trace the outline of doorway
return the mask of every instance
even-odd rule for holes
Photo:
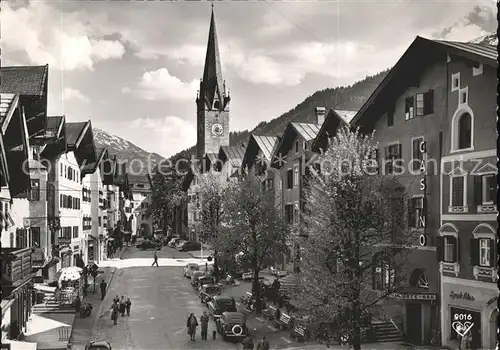
[[[422,345],[422,304],[417,302],[406,302],[406,333],[407,342],[414,345]]]

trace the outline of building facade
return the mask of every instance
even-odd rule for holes
[[[469,316],[474,325],[471,329],[472,348],[495,348],[498,312],[497,261],[496,241],[497,223],[497,135],[495,131],[496,121],[496,79],[497,55],[496,48],[470,44],[466,47],[479,53],[473,56],[449,55],[446,62],[446,87],[445,94],[447,109],[443,115],[446,121],[446,126],[443,130],[443,150],[440,195],[441,226],[438,231],[438,252],[439,270],[441,274],[441,313],[442,343],[449,344],[458,338],[453,329],[453,322]]]
[[[134,219],[134,224],[130,226],[132,235],[144,236],[151,236],[153,233],[153,227],[152,218],[149,214],[149,210],[152,198],[152,192],[151,185],[146,176],[140,175],[128,175],[132,196]]]

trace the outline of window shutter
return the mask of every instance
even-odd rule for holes
[[[437,261],[439,262],[444,261],[444,248],[443,250],[444,238],[442,237],[437,237],[436,239],[436,243]]]
[[[490,265],[491,267],[495,267],[497,266],[496,261],[496,244],[495,246],[496,240],[494,239],[492,239],[490,245]]]
[[[401,159],[402,157],[402,144],[397,144],[397,158]]]
[[[434,112],[434,90],[430,89],[432,90],[430,90],[424,94],[424,114],[430,114]]]
[[[454,242],[456,249],[456,258],[454,262],[456,262],[460,263],[461,249],[460,239],[458,239],[455,237],[453,237],[452,241]]]
[[[479,240],[477,239],[471,238],[470,241],[470,249],[471,265],[474,266],[478,266],[479,264]]]
[[[474,201],[475,205],[482,205],[482,176],[476,175],[474,177]]]

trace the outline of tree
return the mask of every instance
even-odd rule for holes
[[[347,335],[354,349],[360,349],[361,331],[364,322],[370,323],[369,316],[377,312],[392,293],[397,292],[405,279],[402,269],[415,233],[406,230],[404,225],[406,192],[393,175],[383,175],[373,156],[376,152],[373,136],[362,136],[356,131],[352,132],[346,128],[341,130],[330,141],[328,150],[317,158],[320,168],[312,168],[308,179],[307,206],[303,214],[305,228],[309,234],[304,244],[304,249],[301,255],[301,267],[294,295],[300,310],[306,310],[310,323],[315,325],[322,324],[322,335],[329,341],[341,335]],[[372,279],[378,271],[378,265],[384,270],[383,290],[373,290]]]
[[[288,250],[286,242],[289,230],[282,217],[280,211],[275,208],[272,191],[263,194],[260,177],[250,174],[245,177],[241,182],[232,184],[228,187],[224,202],[224,213],[223,224],[216,242],[217,251],[229,252],[233,256],[238,253],[240,262],[251,269],[254,275],[253,280],[252,292],[256,300],[256,312],[261,313],[261,290],[259,280],[259,274],[264,268],[274,265]]]

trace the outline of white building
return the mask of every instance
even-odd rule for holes
[[[137,234],[140,236],[149,236],[153,234],[152,229],[152,217],[148,214],[152,199],[152,192],[151,185],[147,177],[142,175],[128,175],[128,179],[132,195],[132,199],[131,203],[132,209],[135,219],[135,223],[131,223],[130,227],[132,232]]]

